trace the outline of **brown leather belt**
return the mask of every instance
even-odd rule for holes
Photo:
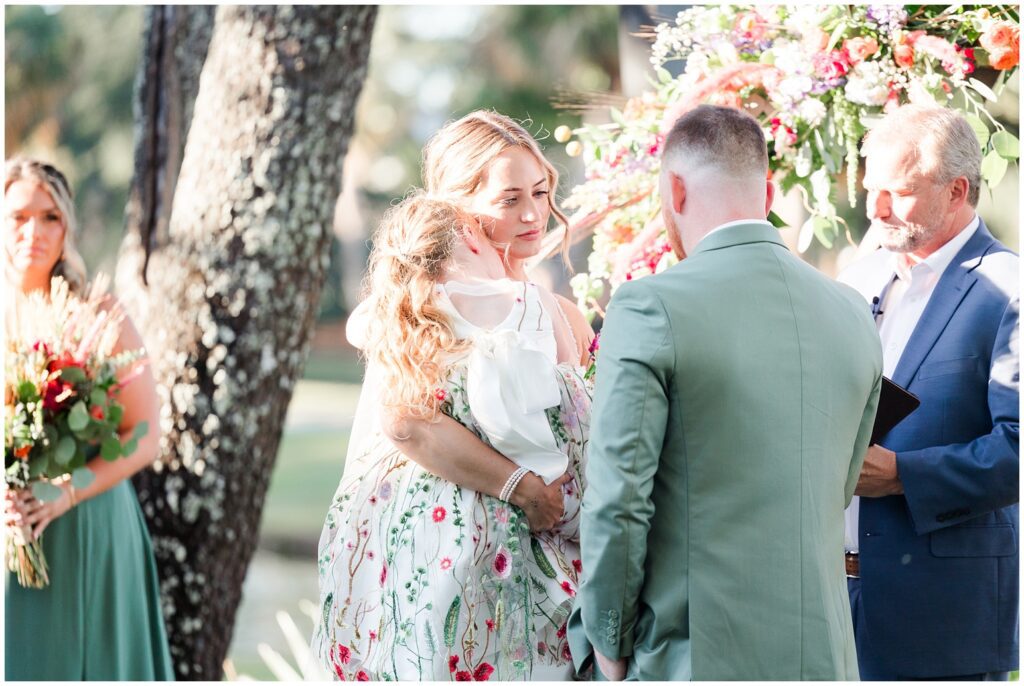
[[[859,569],[859,554],[854,552],[847,552],[845,555],[845,559],[846,575],[849,577],[860,578]]]

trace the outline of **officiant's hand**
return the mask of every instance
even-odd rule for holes
[[[516,488],[511,497],[510,502],[523,510],[527,518],[532,532],[546,531],[557,525],[564,513],[564,499],[562,487],[572,479],[568,471],[549,485],[545,485],[543,479],[531,472],[526,475]]]
[[[896,453],[876,444],[869,447],[854,495],[865,497],[882,497],[891,495],[902,494],[904,490],[897,469]]]
[[[594,653],[597,664],[597,667],[608,681],[621,681],[625,679],[627,668],[627,660],[623,658],[615,660],[606,657],[595,649]]]

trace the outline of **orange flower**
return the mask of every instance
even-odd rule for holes
[[[31,450],[32,446],[31,444],[14,449],[14,453],[15,457],[19,459],[26,459],[28,455]]]
[[[994,23],[980,36],[979,43],[990,53],[1002,50],[1019,48],[1019,27],[1011,22],[1005,21],[999,21]]]
[[[1009,69],[1019,64],[1019,26],[1007,21],[999,21],[992,24],[986,32],[982,34],[979,40],[981,45],[989,54],[989,62],[992,67],[999,70]]]
[[[1008,49],[1006,50],[997,50],[989,53],[989,59],[990,65],[997,70],[1006,70],[1015,67],[1019,62],[1019,53],[1017,49]]]
[[[850,63],[856,65],[878,52],[879,46],[876,40],[872,37],[856,37],[844,41],[843,47],[848,53]]]
[[[898,66],[905,68],[911,68],[914,63],[914,49],[908,44],[894,46],[893,53],[894,59]]]

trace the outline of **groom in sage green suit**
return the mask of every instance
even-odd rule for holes
[[[857,680],[858,670],[844,567],[844,510],[853,494],[870,436],[881,386],[882,358],[879,340],[868,306],[856,292],[827,278],[789,252],[766,217],[773,199],[763,132],[751,116],[733,109],[703,105],[680,118],[665,140],[660,188],[667,234],[682,262],[663,273],[623,284],[608,306],[599,356],[581,529],[584,578],[569,625],[571,651],[579,669],[594,651],[600,678],[656,680]]]

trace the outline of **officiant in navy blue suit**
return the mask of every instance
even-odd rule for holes
[[[947,108],[906,106],[891,113],[871,131],[865,143],[868,211],[883,248],[848,268],[839,278],[858,289],[873,306],[882,342],[885,375],[921,398],[920,407],[869,450],[853,502],[847,514],[847,572],[861,675],[864,680],[927,679],[1004,680],[1018,665],[1019,299],[1018,256],[993,237],[975,211],[979,195],[981,152],[976,135],[961,115]]]

